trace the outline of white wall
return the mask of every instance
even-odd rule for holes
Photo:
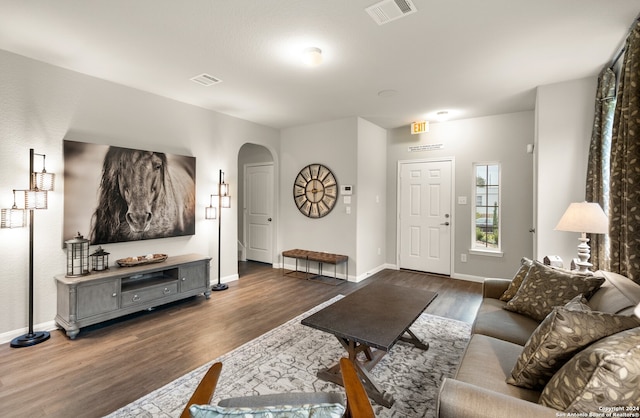
[[[209,204],[209,195],[218,182],[218,169],[224,169],[233,196],[237,196],[237,158],[240,147],[246,142],[264,145],[273,150],[279,149],[279,131],[252,123],[76,73],[0,50],[0,138],[2,149],[0,156],[0,206],[6,208],[12,205],[12,188],[28,188],[29,147],[46,156],[47,171],[57,173],[56,191],[50,194],[50,209],[35,213],[35,324],[50,324],[56,313],[56,290],[53,276],[65,272],[66,255],[61,242],[72,237],[62,237],[64,186],[62,144],[63,139],[120,146],[196,156],[197,176],[197,197],[196,232],[194,236],[105,245],[112,265],[117,258],[154,252],[175,255],[194,252],[212,256],[212,281],[217,277],[217,234],[213,233],[214,224],[204,220],[204,207]],[[6,340],[10,333],[17,335],[27,326],[28,229],[0,230],[0,251],[3,267],[0,281],[0,339]],[[237,212],[233,210],[225,214],[222,237],[222,278],[237,278]]]
[[[537,88],[536,117],[536,183],[535,192],[537,197],[536,208],[537,215],[535,257],[540,260],[546,255],[558,255],[563,259],[565,267],[569,267],[572,258],[576,257],[579,234],[554,230],[557,223],[571,202],[584,201],[589,147],[593,121],[597,83],[597,78],[591,77],[583,79],[542,86]]]
[[[385,264],[386,244],[386,228],[385,224],[386,216],[386,153],[387,131],[370,122],[358,118],[358,128],[357,183],[353,197],[357,200],[357,211],[355,215],[357,220],[357,267],[356,276],[360,279],[365,278],[383,268]]]
[[[522,256],[532,257],[532,237],[528,231],[532,226],[533,155],[526,152],[526,145],[534,142],[534,112],[520,112],[508,114],[431,124],[430,132],[419,135],[411,135],[408,127],[391,130],[389,136],[387,162],[387,263],[396,265],[397,247],[396,239],[397,217],[397,161],[406,160],[453,157],[455,166],[454,180],[453,235],[454,249],[452,255],[454,262],[453,277],[479,280],[483,277],[511,277],[518,268]],[[503,258],[469,254],[472,230],[471,224],[472,216],[471,210],[472,188],[474,182],[472,163],[498,160],[502,168],[502,208],[501,217]],[[409,146],[424,144],[444,144],[443,148],[435,151],[409,152]],[[457,204],[457,196],[466,196],[468,204],[464,205]],[[462,253],[467,254],[468,262],[462,263],[459,257]]]
[[[322,163],[331,169],[335,176],[339,185],[346,184],[357,185],[357,142],[358,118],[354,117],[290,128],[286,128],[281,131],[280,212],[280,246],[278,254],[285,250],[297,248],[348,255],[350,276],[356,271],[356,213],[358,209],[356,202],[352,204],[352,213],[347,215],[345,206],[340,198],[331,212],[323,218],[315,219],[307,218],[297,208],[293,200],[293,183],[300,170],[310,163]]]

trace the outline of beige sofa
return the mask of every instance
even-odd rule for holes
[[[440,389],[437,416],[444,418],[487,417],[495,418],[506,417],[558,417],[559,410],[537,404],[543,391],[518,387],[506,382],[528,339],[541,323],[522,314],[503,309],[507,303],[500,299],[512,280],[504,279],[486,279],[483,286],[483,300],[472,328],[472,336],[455,377],[444,379]],[[620,275],[608,272],[597,272],[596,275],[604,276],[605,281],[589,300],[588,305],[592,310],[625,315],[633,315],[633,310],[640,301],[640,286]],[[635,347],[634,357],[640,354]]]

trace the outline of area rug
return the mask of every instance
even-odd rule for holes
[[[228,397],[299,391],[344,392],[341,387],[318,379],[315,374],[318,370],[334,364],[347,353],[333,335],[301,325],[302,319],[340,298],[339,296],[318,306],[257,338],[181,377],[159,389],[110,414],[108,418],[135,417],[178,417],[203,375],[213,362],[222,361],[223,368],[212,403]],[[372,374],[381,387],[393,395],[395,402],[390,409],[372,403],[377,417],[435,417],[435,412],[438,389],[443,379],[453,375],[470,336],[470,324],[427,314],[422,314],[410,329],[422,340],[430,344],[429,350],[425,351],[403,342],[398,342],[373,370]]]

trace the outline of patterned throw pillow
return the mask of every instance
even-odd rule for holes
[[[513,369],[506,383],[527,388],[541,390],[558,370],[576,353],[593,342],[621,331],[640,326],[640,321],[634,316],[625,316],[608,313],[593,311],[586,305],[586,300],[579,295],[563,307],[556,307],[542,322],[528,340]]]
[[[528,272],[533,263],[530,259],[523,257],[521,260],[521,265],[512,280],[507,290],[503,294],[500,298],[501,302],[502,301],[508,302],[514,297],[522,283]]]
[[[310,417],[317,418],[338,418],[342,417],[345,411],[345,406],[338,404],[307,404],[309,405],[289,406],[279,406],[256,408],[228,408],[215,405],[192,405],[189,410],[192,418],[219,418],[228,417],[245,418],[249,417],[254,418],[306,418]]]
[[[602,411],[609,407],[637,407],[640,396],[640,326],[632,329],[612,335],[593,344],[576,355],[561,368],[551,379],[545,387],[539,400],[540,404],[563,411],[588,414],[594,411]]]
[[[565,270],[555,269],[533,260],[533,263],[515,296],[506,305],[504,309],[528,316],[540,322],[550,313],[555,306],[563,306],[577,295],[584,294],[589,295],[599,288],[605,280],[603,277],[588,276],[575,274]]]

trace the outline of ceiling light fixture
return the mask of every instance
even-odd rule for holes
[[[395,96],[397,93],[397,91],[392,89],[384,89],[386,90],[382,90],[377,93],[379,97],[384,98],[389,98]]]
[[[316,47],[309,47],[303,50],[303,60],[306,65],[314,67],[320,65],[323,59],[321,49]]]
[[[436,119],[440,121],[445,121],[449,119],[449,112],[447,111],[438,111],[436,114]]]

